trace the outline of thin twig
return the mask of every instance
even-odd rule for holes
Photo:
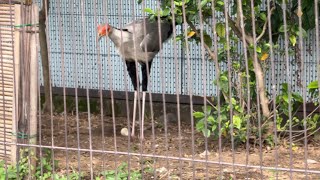
[[[269,17],[270,17],[275,9],[275,7],[272,7],[270,11],[270,13],[268,13],[268,17],[265,22],[263,28],[263,29],[259,36],[257,37],[256,42],[260,42],[258,41],[262,38],[266,31]]]
[[[208,45],[204,43],[205,44],[203,44],[205,48],[209,54],[211,58],[212,58],[216,65],[215,68],[218,74],[220,74],[220,71],[219,64],[216,57],[214,52],[212,51]],[[194,32],[195,32],[197,37],[200,38],[200,35],[193,23],[187,20],[188,25],[189,25]],[[226,102],[229,103],[228,97],[223,91],[222,93]]]
[[[318,128],[314,131],[309,134],[305,137],[303,137],[294,141],[293,142],[293,143],[296,142],[300,141],[305,138],[307,138],[314,134],[320,130],[320,127]]]

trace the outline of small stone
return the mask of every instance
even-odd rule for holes
[[[318,162],[314,160],[310,159],[307,159],[307,163],[310,164],[317,164]]]
[[[122,128],[121,131],[121,135],[126,136],[128,136],[128,129],[126,128]]]
[[[202,158],[205,158],[207,154],[208,157],[210,154],[210,152],[206,150],[200,154],[198,155]]]
[[[267,152],[271,151],[272,148],[269,146],[266,147],[267,151]]]
[[[167,172],[167,169],[165,167],[161,167],[161,168],[156,169],[156,173],[157,172],[161,174]]]

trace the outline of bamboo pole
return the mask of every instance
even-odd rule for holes
[[[13,104],[12,119],[13,123],[12,124],[12,132],[17,132],[18,116],[18,106],[19,78],[19,72],[20,52],[20,36],[21,36],[19,31],[14,31],[14,80],[14,86],[15,84],[14,93]],[[17,140],[16,136],[12,136],[12,141],[13,145],[11,147],[11,161],[14,163],[18,162],[17,161],[17,145],[16,147]],[[21,12],[20,5],[16,4],[18,5],[14,5],[15,20],[15,24],[21,24]]]

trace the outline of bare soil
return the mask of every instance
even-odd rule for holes
[[[306,173],[302,172],[277,171],[269,168],[275,167],[277,163],[279,168],[290,168],[290,151],[292,154],[292,164],[291,168],[304,170],[306,163],[304,145],[297,145],[291,152],[288,146],[281,145],[277,149],[264,146],[261,147],[261,154],[259,144],[255,145],[251,144],[248,153],[244,145],[237,145],[234,151],[231,150],[230,141],[222,142],[221,152],[219,154],[219,146],[217,141],[209,139],[207,145],[208,153],[207,160],[211,162],[206,163],[205,149],[206,145],[206,141],[202,134],[192,130],[191,126],[189,122],[181,122],[180,132],[177,123],[168,123],[166,134],[164,123],[156,119],[154,123],[155,127],[154,136],[153,136],[150,119],[146,119],[145,139],[142,144],[138,138],[128,141],[128,137],[120,135],[121,128],[127,127],[127,118],[123,117],[102,117],[98,115],[94,115],[80,114],[77,121],[76,115],[67,114],[69,115],[56,115],[52,117],[48,115],[41,115],[41,144],[45,146],[54,146],[54,159],[59,160],[59,165],[55,172],[62,173],[81,170],[86,175],[85,179],[90,179],[91,171],[94,177],[99,176],[100,172],[107,170],[114,170],[123,162],[129,163],[130,169],[139,170],[144,169],[143,174],[144,179],[207,179],[250,179],[291,179],[306,179]],[[310,141],[307,148],[308,170],[320,171],[320,149],[319,142]],[[315,174],[309,173],[307,175],[309,179],[320,179],[320,174]],[[253,168],[245,168],[246,162],[250,165],[266,167],[267,169]],[[136,153],[136,154],[128,156],[127,152]],[[220,158],[224,165],[218,163]],[[146,169],[152,169],[151,173]],[[243,167],[237,166],[239,163]],[[65,147],[69,148],[67,151]]]

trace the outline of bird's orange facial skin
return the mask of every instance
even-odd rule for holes
[[[97,29],[98,31],[99,37],[106,36],[107,32],[106,30],[107,30],[106,26],[104,26],[98,25]]]
[[[99,39],[104,36],[107,36],[108,34],[109,32],[110,34],[111,28],[108,24],[105,25],[98,25],[97,29],[98,31]]]

